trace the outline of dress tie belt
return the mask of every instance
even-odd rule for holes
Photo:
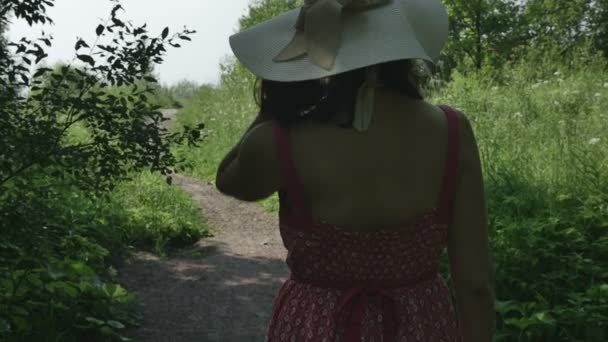
[[[363,288],[359,287],[348,290],[342,297],[338,306],[337,312],[338,318],[342,315],[346,306],[351,303],[354,305],[343,342],[360,342],[362,334],[363,327],[365,320],[366,309],[371,298],[378,298],[381,302],[383,342],[396,341],[397,329],[397,316],[394,298],[386,290],[378,288]]]

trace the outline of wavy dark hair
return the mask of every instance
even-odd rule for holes
[[[265,80],[259,81],[256,86],[256,100],[262,112],[276,120],[283,126],[292,126],[306,121],[329,122],[339,113],[350,114],[351,121],[340,125],[346,128],[352,126],[352,121],[358,90],[365,80],[367,68],[362,68],[323,79],[297,82],[280,82]],[[400,60],[377,65],[378,69],[379,83],[404,95],[416,99],[424,99],[421,86],[424,76],[421,65],[413,60]]]

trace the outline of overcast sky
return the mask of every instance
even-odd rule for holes
[[[163,65],[156,68],[162,83],[171,84],[183,79],[187,79],[201,83],[214,83],[218,80],[220,60],[231,53],[227,38],[236,31],[238,18],[246,13],[249,0],[123,0],[122,4],[126,11],[121,17],[132,20],[136,26],[145,22],[152,33],[159,34],[166,25],[175,31],[186,26],[197,31],[192,42],[184,42],[183,48],[170,50]],[[96,26],[108,16],[113,5],[109,0],[55,0],[55,7],[50,9],[49,14],[56,24],[43,29],[54,36],[53,47],[48,50],[49,56],[46,63],[51,64],[72,59],[76,37],[80,36],[90,43],[94,40]],[[9,36],[12,40],[24,36],[36,38],[43,28],[39,26],[32,30],[25,23],[16,22],[10,27]]]

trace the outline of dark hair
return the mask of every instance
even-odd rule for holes
[[[353,116],[357,94],[366,77],[366,68],[361,68],[324,79],[296,82],[281,82],[262,80],[259,90],[256,86],[256,98],[262,112],[278,121],[281,125],[290,126],[307,121],[328,122],[339,113],[346,113]],[[399,60],[378,65],[378,81],[385,86],[411,98],[423,99],[420,83],[422,77],[414,60]],[[351,126],[352,122],[344,124],[344,126]]]

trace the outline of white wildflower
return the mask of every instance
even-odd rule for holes
[[[588,141],[589,146],[590,145],[594,145],[598,144],[601,140],[600,138],[593,138]]]
[[[535,83],[537,84],[533,84],[531,87],[532,89],[536,89],[540,87],[541,83]]]
[[[514,114],[514,118],[519,118],[523,117],[522,113],[521,112],[517,112]]]
[[[595,92],[594,97],[598,97],[597,98],[601,97],[601,94],[600,93],[596,93]]]
[[[606,83],[604,83],[603,87],[606,88],[608,88],[608,82]]]
[[[561,74],[561,72],[559,71],[557,71],[553,74],[556,76],[560,76]]]
[[[548,84],[549,82],[550,81],[547,80],[543,81],[543,84]]]
[[[499,88],[496,86],[495,86],[491,88],[493,91],[497,91]]]

